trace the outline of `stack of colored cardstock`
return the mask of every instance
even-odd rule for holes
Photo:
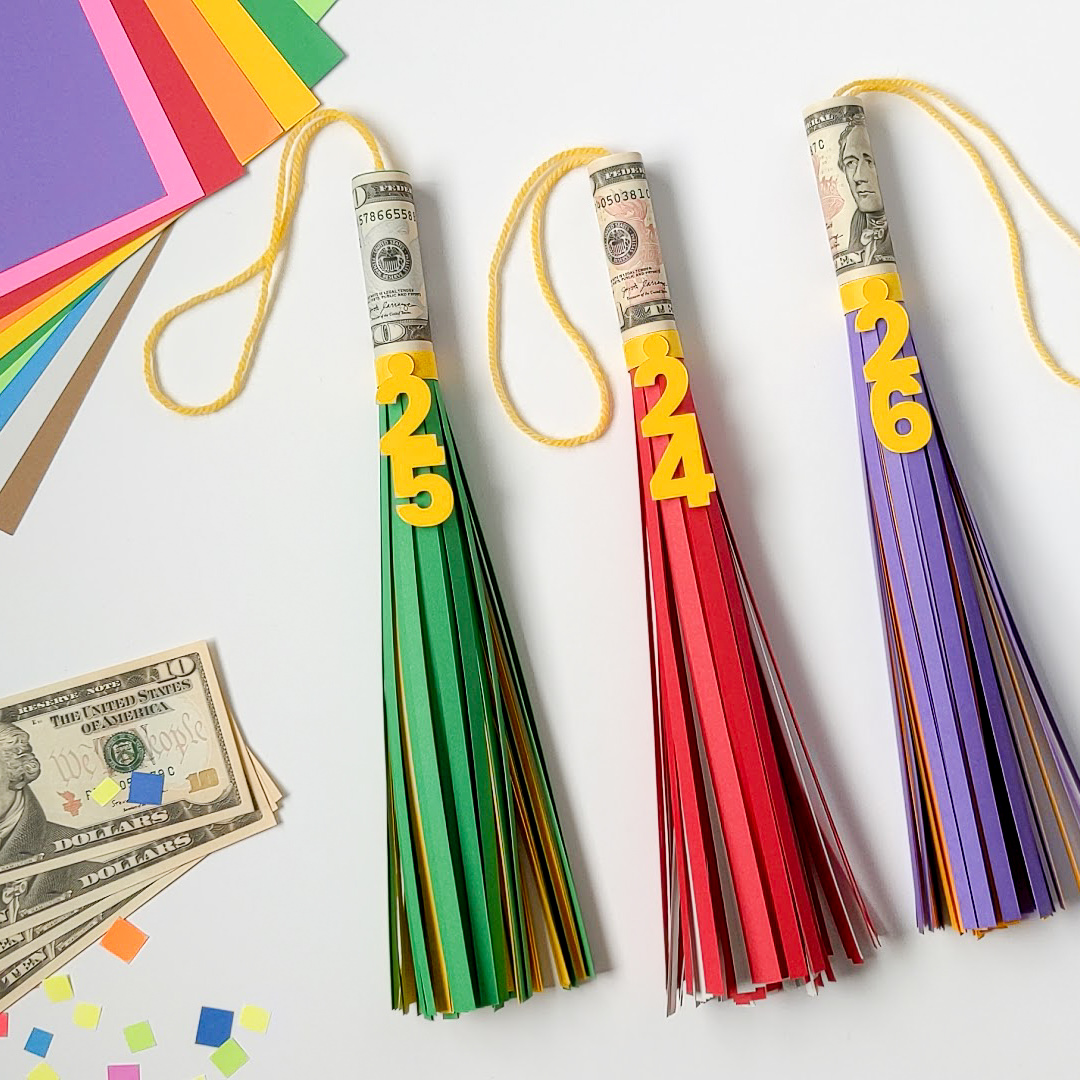
[[[344,54],[296,0],[52,0],[47,4],[19,4],[4,13],[0,39],[0,97],[5,103],[5,149],[0,166],[0,382],[0,530],[14,533],[157,257],[163,232],[185,209],[241,177],[247,163],[319,104],[311,89]],[[330,5],[314,4],[318,16]]]

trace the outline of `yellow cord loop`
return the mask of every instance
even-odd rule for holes
[[[985,137],[1020,184],[1044,214],[1075,246],[1080,247],[1080,233],[1060,215],[1036,187],[998,135],[985,123],[937,89],[916,80],[896,78],[870,78],[852,81],[839,89],[835,96],[856,95],[869,92],[891,93],[907,99],[924,111],[953,137],[967,154],[982,178],[987,192],[998,211],[1007,234],[1012,262],[1014,287],[1021,316],[1032,346],[1048,369],[1058,378],[1072,387],[1080,387],[1080,378],[1063,368],[1042,338],[1032,311],[1024,264],[1024,251],[1016,224],[1000,188],[976,147],[948,116],[930,102],[935,101],[943,105],[957,117]]]
[[[543,220],[547,202],[553,188],[566,174],[608,153],[603,147],[579,147],[556,154],[536,168],[516,195],[501,231],[491,261],[488,278],[489,290],[487,321],[489,366],[495,391],[509,418],[519,430],[541,444],[556,447],[574,447],[594,441],[602,436],[610,424],[612,409],[611,392],[604,372],[586,341],[568,318],[555,294],[548,275],[543,247]],[[540,291],[560,326],[573,342],[588,366],[598,389],[600,400],[600,414],[594,428],[585,434],[567,437],[550,436],[534,428],[523,418],[509,395],[501,369],[498,334],[498,293],[501,271],[507,249],[524,210],[531,200],[533,204],[531,220],[531,241],[534,267]]]
[[[275,207],[269,242],[264,252],[248,268],[222,284],[195,296],[168,311],[153,326],[144,344],[144,375],[149,391],[161,405],[181,415],[198,416],[216,412],[231,403],[243,389],[249,374],[255,348],[267,314],[269,292],[275,267],[283,252],[302,188],[308,151],[315,136],[322,129],[338,122],[347,124],[360,134],[370,149],[376,170],[384,167],[383,158],[375,136],[363,122],[350,114],[335,109],[318,109],[289,132],[283,146],[278,176]],[[255,314],[230,386],[222,395],[206,404],[191,406],[176,401],[161,386],[158,375],[156,353],[157,344],[166,327],[179,315],[207,301],[225,294],[258,276],[262,275]]]

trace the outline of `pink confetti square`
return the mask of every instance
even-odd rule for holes
[[[139,1064],[123,1064],[121,1065],[109,1065],[107,1068],[107,1080],[141,1080],[141,1070]]]

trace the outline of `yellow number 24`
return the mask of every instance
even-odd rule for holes
[[[714,475],[705,468],[704,455],[697,417],[693,412],[676,413],[687,393],[689,384],[687,371],[681,358],[673,354],[670,340],[662,331],[647,335],[642,344],[645,360],[633,370],[634,385],[639,388],[655,385],[659,378],[663,378],[664,386],[659,398],[642,420],[639,428],[646,438],[668,435],[669,441],[656,465],[650,481],[650,493],[654,500],[684,497],[690,507],[706,506],[717,487]],[[682,474],[676,475],[681,464]]]

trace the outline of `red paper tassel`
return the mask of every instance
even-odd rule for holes
[[[790,981],[813,988],[834,977],[831,959],[837,944],[854,964],[863,961],[860,934],[876,941],[872,923],[843,850],[749,588],[700,433],[663,267],[646,175],[639,156],[623,154],[594,161],[589,168],[632,380],[655,677],[657,760],[667,953],[669,1009],[682,993],[751,1002]]]
[[[522,431],[546,445],[572,447],[603,435],[610,415],[610,395],[602,371],[588,347],[566,318],[548,282],[542,247],[542,221],[545,202],[558,178],[587,163],[632,382],[643,522],[653,681],[658,805],[669,1013],[686,993],[698,1001],[714,997],[752,1002],[789,981],[813,990],[834,976],[832,957],[839,950],[854,964],[864,960],[862,940],[878,941],[841,844],[749,588],[701,437],[660,251],[649,187],[640,156],[579,147],[557,155],[534,170],[512,205],[493,257],[489,279],[489,355],[495,388],[511,419]],[[588,363],[602,395],[601,417],[591,433],[559,439],[536,431],[520,416],[503,385],[498,356],[497,296],[499,271],[514,226],[531,199],[533,261],[545,299]]]

